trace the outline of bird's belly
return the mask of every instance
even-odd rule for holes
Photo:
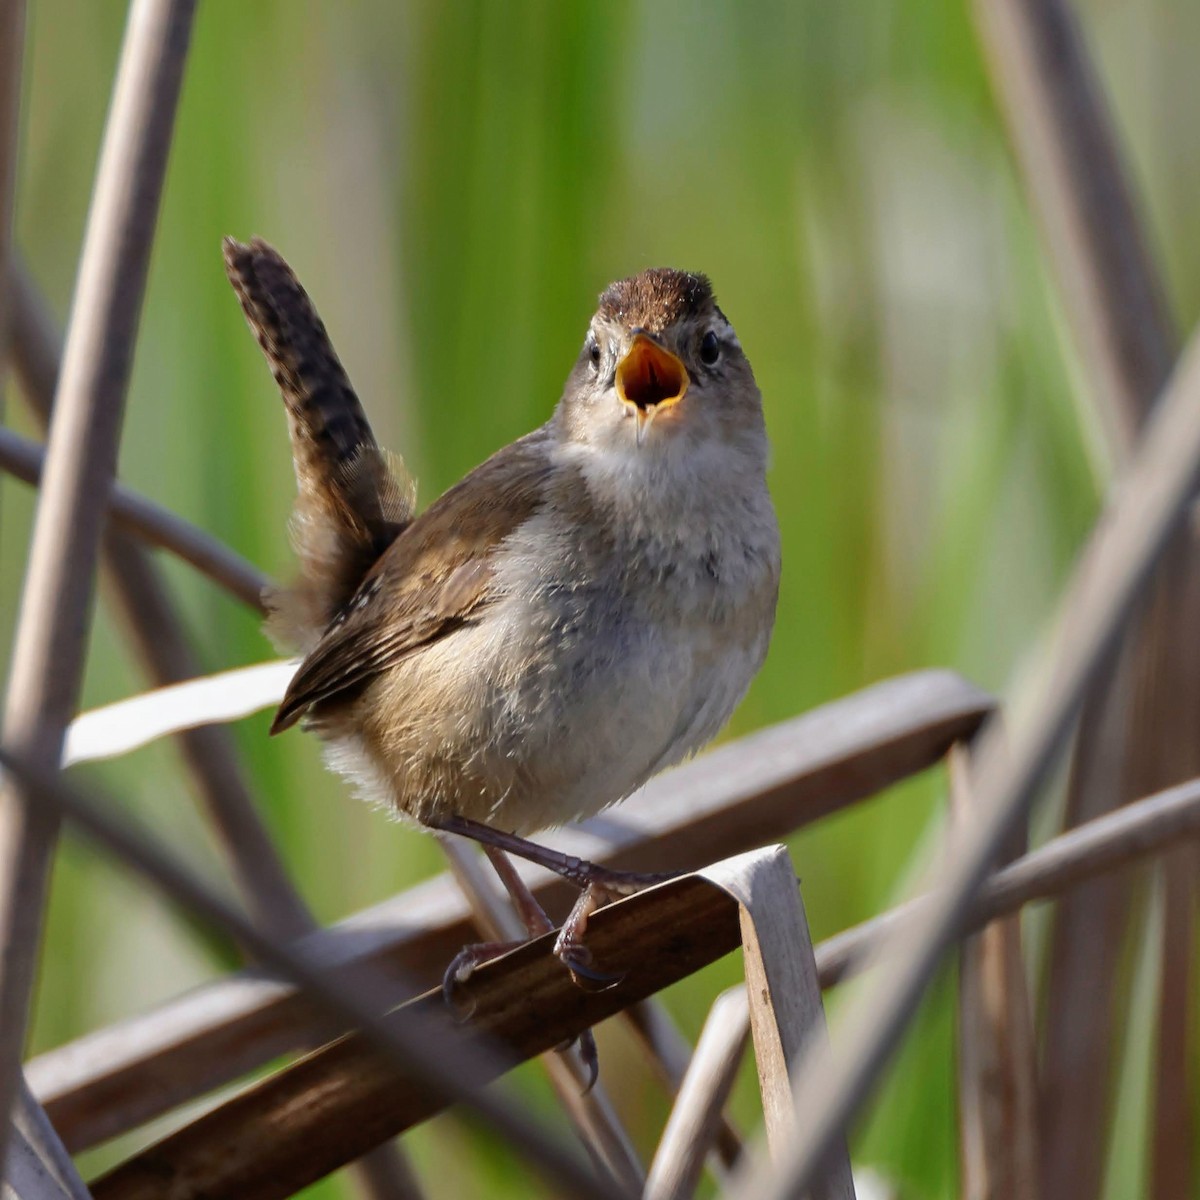
[[[493,731],[496,762],[520,762],[522,786],[500,799],[484,819],[505,828],[532,830],[584,818],[629,795],[656,772],[699,748],[722,727],[758,665],[721,642],[714,629],[680,628],[640,622],[626,616],[609,624],[592,625],[577,644],[567,637],[552,665],[514,680]]]
[[[545,603],[513,599],[496,606],[482,621],[403,663],[373,684],[360,702],[372,756],[387,777],[399,808],[420,819],[453,813],[523,833],[586,817],[630,794],[656,772],[694,752],[719,730],[746,689],[765,652],[765,633],[742,644],[718,623],[647,621],[615,606],[594,606],[569,615]],[[368,707],[379,713],[409,712],[412,719],[372,730]],[[424,698],[419,712],[404,704],[402,695],[379,696],[381,687]]]

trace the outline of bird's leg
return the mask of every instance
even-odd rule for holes
[[[554,924],[503,851],[485,842],[482,847],[512,902],[518,916],[532,939],[554,931]],[[520,942],[483,942],[464,947],[449,965],[443,977],[443,993],[450,1007],[458,1008],[454,993],[456,988],[467,981],[480,964],[525,944]],[[591,1029],[582,1031],[578,1038],[579,1051],[587,1078],[585,1093],[595,1085],[599,1072],[598,1050]],[[561,1048],[565,1050],[572,1044],[569,1040]]]
[[[510,854],[529,860],[550,870],[583,890],[560,932],[553,950],[579,983],[583,979],[610,987],[621,978],[597,971],[583,937],[589,916],[598,908],[612,899],[627,896],[675,877],[674,873],[639,873],[614,870],[543,846],[513,834],[456,815],[433,820],[430,824],[443,831],[470,838],[482,844],[523,918],[532,904],[550,929],[549,920],[505,856]],[[527,918],[526,924],[534,936],[549,930],[532,926]],[[461,970],[460,956],[450,966]]]
[[[491,844],[483,844],[483,850],[510,898],[518,915],[533,939],[553,931],[554,924],[504,852]]]
[[[490,846],[542,866],[584,890],[593,885],[611,897],[627,896],[677,877],[674,872],[633,872],[616,870],[554,850],[516,835],[497,830],[485,824],[455,815],[428,822],[435,828],[470,838],[485,846]]]
[[[517,871],[504,851],[485,843],[482,847],[531,937],[536,938],[554,930],[554,924]],[[581,1059],[587,1076],[585,1094],[593,1088],[599,1076],[598,1051],[593,1032],[587,1029],[581,1032],[577,1040]],[[568,1049],[571,1043],[567,1041],[561,1049]],[[558,957],[558,945],[556,940],[555,952]]]
[[[589,914],[613,896],[605,889],[589,883],[572,911],[564,928],[566,938],[561,934],[555,945],[555,953],[576,975],[600,984],[613,984],[617,977],[600,973],[590,967],[590,955],[580,940]],[[556,927],[511,862],[505,851],[485,842],[482,847],[510,898],[519,917],[532,939],[554,931]],[[443,989],[448,1002],[452,1002],[454,988],[468,979],[477,966],[525,943],[515,941],[477,943],[466,946],[451,962],[443,976]]]
[[[606,982],[611,986],[621,981],[619,976],[602,976],[594,970],[592,953],[583,939],[588,920],[592,913],[614,898],[606,889],[594,883],[589,883],[583,890],[561,928],[554,946],[554,954],[569,967],[573,975]]]
[[[532,939],[553,931],[555,926],[502,851],[490,844],[483,844],[483,849],[512,902],[518,917]],[[491,941],[471,944],[463,948],[449,964],[443,977],[443,992],[449,1004],[454,1005],[454,991],[457,986],[466,982],[477,967],[487,961],[525,944],[521,941]]]

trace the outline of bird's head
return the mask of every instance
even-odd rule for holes
[[[570,440],[604,450],[635,451],[639,454],[674,453],[692,443],[718,439],[732,442],[742,433],[762,431],[761,397],[735,332],[717,304],[706,276],[658,267],[614,283],[603,292],[563,396],[560,417]]]

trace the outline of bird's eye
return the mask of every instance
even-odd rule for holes
[[[700,357],[703,364],[710,367],[716,364],[720,356],[720,343],[715,333],[711,330],[704,335],[700,345]]]
[[[598,367],[601,357],[601,349],[597,339],[593,335],[589,335],[586,345],[587,354],[590,362],[593,367]]]

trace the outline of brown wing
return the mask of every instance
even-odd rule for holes
[[[272,734],[292,726],[311,706],[361,684],[404,657],[462,627],[490,601],[493,553],[499,544],[540,506],[551,469],[545,426],[497,453],[438,499],[389,546],[314,649],[302,663],[276,713]]]

